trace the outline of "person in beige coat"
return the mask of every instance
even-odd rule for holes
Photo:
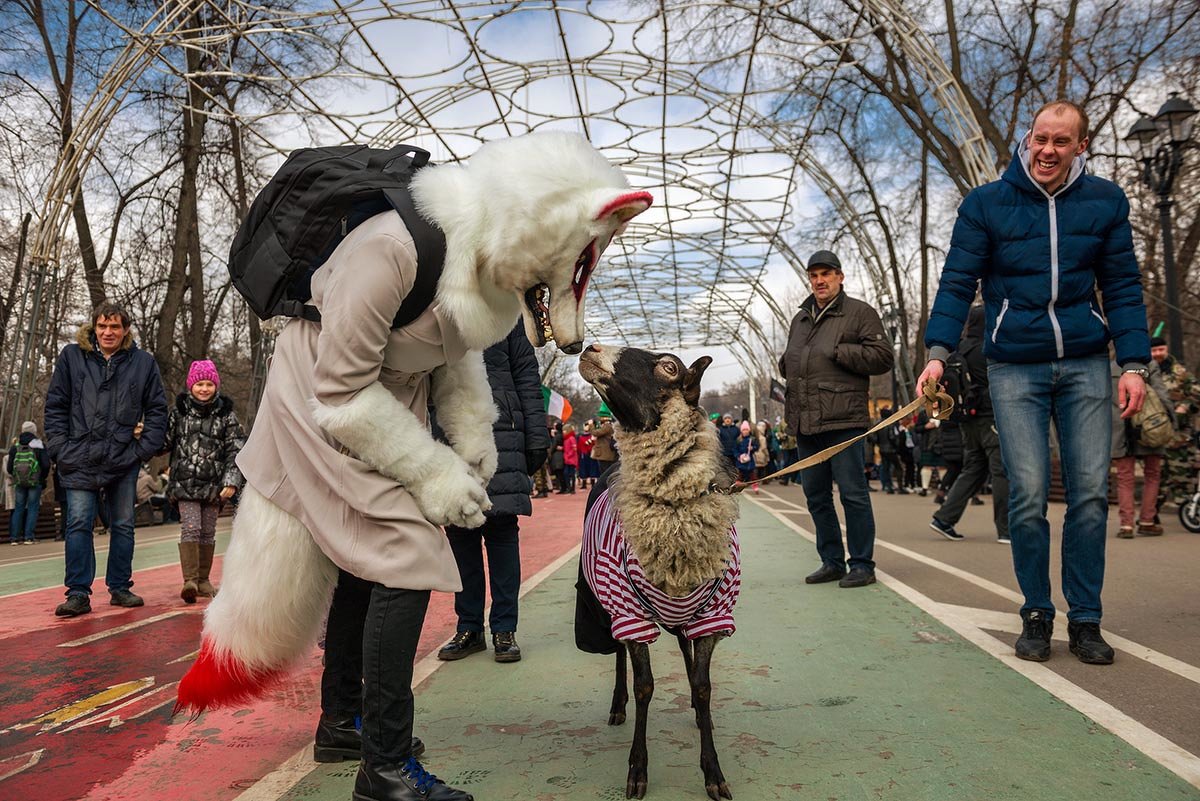
[[[446,257],[433,304],[415,321],[393,331],[390,321],[414,282],[417,266],[413,239],[397,213],[383,212],[354,229],[312,277],[312,304],[320,311],[321,323],[293,318],[279,334],[260,410],[238,463],[247,481],[225,561],[222,590],[207,613],[200,656],[179,685],[179,707],[199,711],[256,696],[312,645],[335,584],[334,605],[352,586],[363,603],[361,754],[354,797],[363,801],[469,801],[471,795],[448,787],[423,769],[413,756],[411,670],[431,590],[454,592],[462,589],[456,564],[441,526],[479,527],[489,503],[484,489],[498,462],[491,429],[495,413],[481,352],[505,336],[523,313],[528,337],[537,346],[553,341],[568,354],[582,350],[584,290],[596,261],[611,239],[652,202],[648,193],[631,190],[624,176],[577,134],[541,133],[486,144],[467,164],[426,167],[413,179],[411,191],[417,210],[446,234]],[[434,441],[424,418],[431,402],[450,444]]]

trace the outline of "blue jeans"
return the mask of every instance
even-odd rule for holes
[[[1058,439],[1067,506],[1062,541],[1062,587],[1069,606],[1068,617],[1071,622],[1100,622],[1102,614],[1101,596],[1104,574],[1108,508],[1107,489],[1111,442],[1111,376],[1107,354],[1031,364],[988,362],[988,377],[1003,461],[1009,480],[1009,525],[1015,574],[1026,600],[1021,611],[1042,610],[1051,618],[1054,614],[1049,573],[1050,535],[1047,510],[1050,475],[1050,423],[1052,419]]]
[[[138,468],[135,463],[126,474],[102,489],[107,500],[110,532],[109,553],[106,571],[106,583],[110,592],[132,588],[132,562],[134,550],[134,514]],[[99,508],[101,492],[93,490],[67,489],[66,573],[65,577],[66,595],[78,594],[90,595],[95,573],[96,563],[93,539],[93,524]]]
[[[816,531],[817,549],[823,564],[845,569],[847,549],[850,569],[859,568],[874,571],[873,553],[875,526],[864,469],[863,445],[860,441],[837,454],[828,461],[800,471],[802,484]],[[865,429],[845,429],[810,435],[797,435],[798,453],[800,460],[863,433]],[[833,481],[837,483],[846,520],[846,549],[843,548],[842,532],[833,502]]]
[[[10,537],[12,542],[18,542],[23,534],[26,541],[31,542],[35,541],[35,530],[41,503],[42,487],[17,487],[13,488],[15,493],[15,502],[10,524]]]

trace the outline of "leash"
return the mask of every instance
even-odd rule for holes
[[[871,428],[863,434],[820,451],[768,476],[757,479],[758,483],[784,476],[821,463],[875,433],[910,415],[923,406],[932,419],[947,420],[954,407],[954,401],[948,394],[938,388],[937,382],[931,379],[922,388],[922,392],[917,398]],[[714,481],[704,493],[738,494],[751,485],[740,481],[736,481],[727,488],[718,487]]]

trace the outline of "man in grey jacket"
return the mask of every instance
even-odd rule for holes
[[[895,356],[877,311],[864,302],[847,296],[842,287],[845,278],[837,255],[824,249],[813,254],[807,266],[812,295],[804,301],[792,322],[786,350],[778,364],[787,384],[785,418],[796,435],[800,460],[864,433],[871,423],[868,402],[869,376],[889,372]],[[841,587],[862,587],[875,582],[873,555],[875,528],[865,473],[862,444],[846,448],[826,462],[801,471],[801,480],[816,530],[821,567],[804,579],[809,585],[838,580]],[[849,572],[839,521],[833,504],[832,487],[835,480],[838,484],[846,520]]]

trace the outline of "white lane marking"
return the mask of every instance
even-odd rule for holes
[[[200,610],[176,610],[154,616],[99,632],[71,641],[58,644],[58,648],[73,648],[138,628],[179,615],[195,614]]]
[[[0,782],[5,780],[37,765],[45,751],[45,747],[10,757],[0,761]],[[5,765],[12,763],[12,767],[5,769]]]
[[[1200,668],[1105,630],[1104,635],[1109,644],[1121,651],[1195,683],[1200,684]],[[1022,629],[1018,617],[1010,613],[948,604],[942,604],[948,613],[962,615],[973,620],[979,628],[1019,635]],[[1059,627],[1053,636],[1055,640],[1068,641],[1065,627]]]
[[[266,775],[238,796],[233,801],[277,801],[299,781],[319,766],[312,758],[312,745],[306,745],[303,749],[292,755],[273,771]],[[550,563],[527,580],[520,587],[518,597],[523,597],[546,580],[570,560],[577,557],[581,549],[581,545],[577,545]],[[437,659],[435,650],[414,665],[413,686],[414,691],[446,662]],[[488,612],[486,608],[483,617],[487,618]]]
[[[1141,752],[1195,787],[1200,788],[1200,758],[1145,726],[1110,704],[1064,678],[1040,663],[1030,662],[1017,658],[1010,643],[1003,642],[983,630],[973,608],[963,615],[963,608],[937,602],[883,571],[876,569],[877,580],[989,654],[1119,737]],[[815,542],[815,535],[763,505],[754,502],[790,529],[811,542]],[[1135,644],[1135,649],[1149,650]],[[1117,639],[1110,636],[1110,645]]]

